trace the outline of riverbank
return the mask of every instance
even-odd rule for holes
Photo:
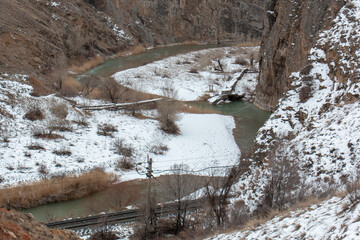
[[[148,155],[153,158],[156,175],[166,173],[174,163],[183,163],[198,174],[202,174],[200,170],[215,166],[236,164],[240,155],[240,150],[233,136],[235,122],[232,116],[226,116],[212,113],[217,110],[200,111],[195,107],[186,107],[182,111],[187,113],[179,113],[177,121],[180,131],[180,135],[169,135],[161,131],[157,118],[157,110],[142,110],[138,112],[140,119],[126,114],[126,110],[117,112],[104,110],[93,112],[89,112],[76,108],[67,101],[54,95],[43,97],[35,97],[31,95],[33,89],[25,84],[27,80],[26,75],[15,81],[8,81],[12,76],[6,76],[2,78],[0,89],[0,103],[7,114],[13,116],[2,122],[3,126],[7,126],[7,138],[1,144],[0,154],[5,161],[0,163],[0,168],[3,177],[0,182],[2,188],[15,186],[20,182],[36,182],[44,177],[49,178],[59,175],[67,176],[73,174],[77,175],[95,168],[100,168],[109,173],[115,173],[122,181],[145,177],[138,174],[134,169],[134,165],[145,161]],[[106,103],[104,101],[77,97],[71,99],[81,105],[94,105]],[[241,66],[225,56],[224,66],[232,65]],[[41,118],[29,119],[29,113],[41,112]],[[180,61],[184,61],[186,54],[175,57]],[[11,103],[13,107],[8,109],[4,103]],[[200,54],[209,52],[209,50],[202,50]],[[224,74],[214,72],[209,74],[220,75]],[[245,83],[254,84],[246,79]],[[177,68],[184,68],[185,64]],[[226,72],[231,75],[234,73]]]
[[[23,184],[10,188],[6,188],[0,189],[0,208],[11,208],[20,209],[29,208],[54,202],[69,201],[69,200],[82,198],[96,192],[104,190],[112,183],[116,182],[116,175],[105,173],[103,170],[95,169],[91,171],[80,175],[72,175],[68,176],[62,175],[48,179],[44,179],[33,183]]]

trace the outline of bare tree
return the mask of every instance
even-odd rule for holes
[[[210,211],[210,216],[215,218],[217,226],[221,226],[225,223],[227,215],[227,211],[228,199],[230,196],[230,192],[234,183],[237,181],[239,176],[241,172],[241,167],[235,166],[231,168],[226,170],[225,177],[221,177],[217,176],[219,173],[215,171],[211,171],[211,176],[205,182],[205,192],[207,200],[209,205]]]
[[[101,78],[95,75],[91,74],[90,75],[86,75],[79,80],[83,87],[83,91],[85,96],[88,96],[95,88],[99,87],[102,82]]]
[[[174,228],[175,235],[184,229],[186,225],[186,221],[188,202],[187,200],[194,198],[190,194],[194,192],[199,184],[196,180],[198,178],[192,177],[189,173],[190,169],[188,165],[182,164],[174,164],[171,168],[171,174],[165,178],[163,184],[166,191],[174,200],[176,204],[177,209],[176,213],[175,230]]]
[[[166,81],[164,85],[161,90],[162,91],[162,95],[168,98],[175,99],[178,97],[178,92],[175,88],[173,82],[169,81]]]
[[[296,192],[299,187],[300,182],[299,171],[298,165],[294,162],[291,162],[287,156],[283,155],[284,149],[283,147],[279,147],[271,157],[269,164],[269,173],[268,182],[265,188],[264,193],[264,198],[263,207],[273,209],[283,210],[285,208],[290,204],[297,200],[297,196]],[[283,146],[282,144],[279,146]]]
[[[64,82],[67,76],[67,61],[65,56],[64,55],[60,55],[56,60],[54,67],[54,69],[51,75],[53,86],[58,91],[62,89],[63,85]]]
[[[119,101],[126,91],[123,87],[112,78],[107,78],[102,82],[101,87],[101,88],[103,92],[106,96],[112,103],[116,103]]]
[[[161,128],[164,132],[172,134],[177,134],[179,133],[179,129],[175,122],[177,118],[177,104],[175,101],[171,100],[163,100],[159,102],[158,103],[158,120],[161,124]]]

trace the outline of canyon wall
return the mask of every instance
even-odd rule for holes
[[[96,55],[106,56],[113,55],[123,50],[139,44],[150,46],[163,45],[188,41],[222,43],[230,41],[238,42],[245,41],[261,41],[264,1],[238,0],[228,0],[224,1],[212,0],[86,0],[64,0],[60,1],[40,0],[18,1],[2,0],[0,4],[0,72],[13,73],[24,73],[43,80],[47,78],[55,71],[60,62],[64,62],[68,66],[90,59]]]
[[[224,1],[212,0],[143,0],[128,1],[120,0],[115,1],[105,0],[93,0],[89,2],[99,9],[120,20],[119,22],[128,22],[126,28],[141,42],[155,44],[165,44],[188,41],[209,41],[214,42],[237,41],[259,41],[262,34],[262,24],[265,1],[237,0],[228,0]]]
[[[324,28],[329,28],[331,22],[341,7],[345,4],[345,0],[317,0],[319,1],[305,0],[288,1],[280,0],[271,0],[267,2],[266,10],[266,14],[264,18],[264,27],[263,38],[261,48],[260,72],[259,83],[257,87],[256,99],[255,104],[259,107],[265,110],[272,111],[276,109],[279,100],[290,87],[289,76],[292,72],[301,70],[306,65],[308,52],[313,45],[317,37],[317,33]]]

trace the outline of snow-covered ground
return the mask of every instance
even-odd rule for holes
[[[130,237],[134,235],[134,224],[121,224],[117,225],[109,226],[108,229],[109,230],[116,234],[117,238],[123,240],[128,240],[133,239]],[[93,229],[82,229],[75,232],[80,236],[80,238],[85,240],[90,238],[93,233],[94,233]]]
[[[136,68],[119,72],[113,75],[118,82],[128,87],[140,91],[165,96],[169,95],[173,98],[185,101],[192,101],[199,100],[202,96],[207,95],[210,97],[221,94],[222,91],[229,90],[244,69],[250,66],[244,66],[236,63],[237,59],[243,59],[249,62],[249,58],[252,54],[255,57],[260,47],[228,47],[224,48],[202,50],[172,57]],[[238,84],[235,93],[246,96],[250,93],[255,90],[257,74],[248,73]],[[219,69],[218,58],[225,72],[221,72],[215,69]]]
[[[206,240],[222,240],[245,239],[265,239],[312,239],[316,240],[329,239],[360,239],[360,204],[356,203],[351,205],[348,198],[343,199],[338,197],[334,197],[322,203],[312,205],[308,208],[290,212],[290,213],[278,216],[268,221],[264,224],[252,229],[231,233],[219,234],[209,238]]]
[[[290,78],[292,86],[279,103],[278,108],[259,131],[256,141],[258,147],[254,156],[262,156],[260,160],[264,163],[260,168],[255,164],[247,177],[243,177],[238,185],[239,196],[253,211],[261,202],[264,188],[269,178],[268,164],[278,160],[277,156],[285,156],[289,162],[298,165],[303,184],[308,189],[307,194],[316,194],[326,191],[329,187],[344,188],[344,182],[352,181],[358,174],[360,150],[360,103],[359,99],[360,93],[359,73],[360,53],[352,50],[353,46],[360,46],[360,1],[356,0],[343,7],[334,21],[331,29],[324,31],[319,35],[319,39],[309,53],[309,65],[301,71],[293,73]],[[279,155],[274,154],[276,149],[280,150]],[[276,145],[282,147],[277,149]]]
[[[222,166],[234,164],[238,160],[240,152],[232,134],[235,125],[233,117],[213,114],[180,114],[177,123],[180,129],[180,135],[176,136],[166,134],[161,131],[157,120],[149,119],[138,119],[127,115],[122,112],[116,112],[104,110],[87,113],[79,109],[75,109],[65,100],[54,95],[43,97],[31,97],[32,87],[26,85],[26,76],[13,76],[2,74],[0,80],[0,103],[1,107],[0,122],[1,131],[0,152],[0,161],[1,186],[14,185],[20,182],[38,181],[42,176],[40,172],[45,167],[48,176],[65,173],[79,173],[99,167],[109,172],[116,172],[122,181],[142,177],[135,171],[123,171],[117,167],[121,155],[115,153],[115,142],[122,141],[123,145],[133,149],[132,159],[138,163],[145,162],[148,155],[153,159],[153,166],[156,174],[163,174],[175,163],[189,164],[190,169],[199,170],[214,166]],[[45,131],[54,126],[64,126],[71,130],[62,132],[54,130],[53,133],[58,134],[59,138],[53,139],[35,138],[34,131]],[[27,112],[35,107],[39,108],[44,114],[44,120],[30,121],[24,117]],[[98,135],[98,127],[104,124],[113,125],[117,131],[112,133],[113,137]],[[222,62],[226,71],[242,70],[239,64],[233,64],[234,59],[223,58]],[[94,101],[78,97],[73,99],[80,104],[89,105],[101,104],[101,101]],[[196,84],[200,75],[185,80],[193,90],[197,89]],[[171,61],[187,61],[188,57],[193,57],[197,54],[187,54],[171,58]],[[156,111],[144,111],[143,115],[156,116]],[[162,154],[154,154],[161,147],[169,148]],[[66,116],[56,116],[62,108],[67,112]],[[149,65],[153,66],[164,66],[163,62],[168,60],[164,60]],[[250,73],[245,83],[254,86],[254,79],[249,79]],[[174,72],[169,71],[169,79],[176,82],[172,77],[177,77]],[[176,87],[181,94],[183,77]],[[187,72],[183,67],[186,65],[176,65],[176,69]],[[197,99],[203,92],[195,92],[192,99]],[[144,67],[126,71],[143,72]],[[216,73],[207,73],[212,78],[216,76],[223,76]],[[145,92],[152,92],[152,87]],[[232,78],[239,73],[233,73]],[[206,75],[205,69],[201,74]],[[224,52],[232,50],[227,48]],[[221,89],[226,87],[222,84]],[[85,122],[87,126],[81,125]]]

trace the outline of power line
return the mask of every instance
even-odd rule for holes
[[[189,158],[176,159],[172,159],[166,160],[156,161],[156,163],[166,162],[170,162],[186,160],[191,160],[208,159],[217,159],[225,157],[235,156],[239,156],[239,154],[228,154],[230,155],[225,155],[211,156],[205,157]]]
[[[211,169],[226,169],[238,166],[239,165],[228,165],[224,166],[217,166],[207,167],[202,169],[194,170],[177,169],[155,170],[153,170],[153,172],[158,174],[168,172],[177,171],[181,171],[183,173],[193,173],[205,171]]]

